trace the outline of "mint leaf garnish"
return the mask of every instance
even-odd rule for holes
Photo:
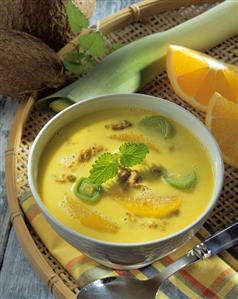
[[[73,4],[72,0],[68,0],[66,6],[66,13],[67,11],[68,20],[71,30],[74,33],[78,33],[80,32],[82,28],[86,28],[89,26],[89,22],[85,15]]]
[[[101,184],[112,178],[116,176],[119,167],[118,158],[116,154],[106,153],[104,153],[97,159],[93,165],[91,171],[90,169],[90,174],[89,179],[92,183],[97,184]]]
[[[119,168],[133,166],[142,162],[149,151],[146,145],[141,143],[135,143],[129,142],[121,145],[118,152],[113,154],[108,152],[103,154],[96,160],[92,166],[88,179],[91,183],[100,185],[104,183],[108,180],[114,177],[118,174]]]
[[[81,48],[88,51],[88,53],[95,57],[99,57],[105,55],[107,50],[106,43],[102,35],[99,31],[95,31],[97,32],[91,32],[87,34],[81,36],[79,39],[80,48]]]
[[[119,150],[121,154],[120,161],[121,164],[126,167],[130,167],[140,163],[143,161],[146,155],[149,151],[147,146],[145,144],[141,143],[137,143],[127,142],[129,143],[125,143],[120,146]]]

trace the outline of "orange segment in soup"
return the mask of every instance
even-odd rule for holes
[[[114,223],[112,221],[108,220],[106,216],[89,209],[80,202],[70,198],[67,198],[65,205],[66,205],[66,208],[72,217],[80,221],[81,224],[98,231],[110,233],[114,233],[118,231],[118,226]]]
[[[137,198],[129,199],[124,199],[120,201],[120,204],[137,216],[144,217],[165,217],[170,215],[178,210],[181,204],[181,199],[174,197],[159,197],[161,198],[152,199],[154,198],[144,199]]]

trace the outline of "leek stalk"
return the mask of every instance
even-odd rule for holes
[[[84,99],[105,94],[112,93],[134,92],[142,87],[165,69],[165,59],[167,51],[169,45],[174,44],[202,51],[210,48],[218,44],[224,40],[238,33],[238,0],[227,0],[222,3],[196,17],[166,31],[153,34],[128,44],[107,56],[101,64],[99,64],[83,78],[76,81],[70,85],[51,95],[38,101],[36,104],[37,108],[43,110],[50,108],[57,112],[69,105]]]

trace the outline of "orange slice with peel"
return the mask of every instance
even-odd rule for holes
[[[116,233],[117,232],[119,228],[117,224],[109,220],[107,217],[100,213],[93,211],[89,209],[83,204],[80,202],[70,198],[68,198],[66,204],[67,209],[69,213],[74,219],[79,220],[81,224],[92,229],[102,232],[112,233]]]
[[[166,67],[169,80],[176,94],[183,100],[202,111],[206,111],[210,100],[214,93],[217,92],[234,103],[238,103],[238,67],[231,65],[215,59],[203,53],[190,49],[179,46],[172,45],[169,46],[166,61]]]
[[[238,105],[228,100],[216,92],[210,101],[207,112],[206,117],[206,124],[216,139],[220,147],[223,154],[224,159],[228,164],[238,168]]]
[[[158,199],[140,199],[136,198],[130,199],[121,199],[120,204],[135,215],[137,216],[144,217],[155,217],[162,218],[170,215],[178,210],[181,204],[181,200],[179,198],[175,197],[162,197]]]

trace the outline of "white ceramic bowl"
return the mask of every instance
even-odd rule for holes
[[[90,99],[84,100],[71,106],[51,119],[40,132],[34,142],[29,155],[28,172],[29,184],[34,197],[41,210],[49,222],[58,234],[72,245],[92,258],[100,263],[110,267],[128,269],[141,267],[149,264],[181,246],[186,241],[198,231],[210,214],[219,196],[223,182],[223,163],[218,145],[210,133],[202,123],[189,112],[177,105],[168,101],[147,95],[135,94],[113,94]],[[211,158],[214,171],[215,180],[214,189],[207,209],[192,223],[183,229],[166,237],[156,240],[140,243],[114,243],[97,240],[77,232],[67,227],[56,219],[48,210],[43,203],[38,192],[37,181],[38,168],[39,160],[52,136],[60,129],[76,119],[90,112],[99,113],[100,110],[107,108],[116,108],[119,107],[138,107],[161,113],[169,118],[174,120],[190,130],[197,137],[207,150]]]

